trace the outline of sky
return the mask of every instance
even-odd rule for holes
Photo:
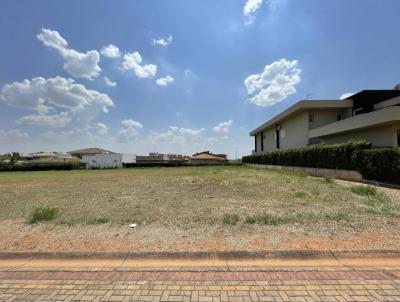
[[[68,151],[88,147],[98,147],[129,154],[145,154],[152,152],[190,154],[204,150],[227,154],[232,158],[250,154],[255,144],[250,131],[301,99],[337,99],[364,89],[390,89],[400,81],[400,46],[398,19],[400,0],[341,0],[331,1],[309,0],[186,0],[106,1],[100,0],[36,1],[2,0],[0,4],[0,152]]]

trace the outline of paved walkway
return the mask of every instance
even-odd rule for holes
[[[400,301],[400,266],[392,265],[384,267],[379,265],[386,263],[398,264],[400,260],[382,261],[361,260],[354,263],[364,263],[358,266],[352,266],[341,264],[322,266],[309,261],[309,266],[304,266],[304,262],[300,261],[301,265],[277,266],[275,261],[273,266],[267,266],[265,260],[262,266],[249,266],[239,265],[234,267],[212,266],[213,261],[207,266],[193,266],[193,260],[190,266],[167,266],[168,260],[161,261],[158,267],[142,267],[136,266],[126,267],[107,265],[107,260],[102,260],[103,265],[94,266],[90,260],[80,261],[71,261],[71,266],[66,259],[45,264],[45,260],[34,263],[8,260],[0,260],[0,301],[211,301],[377,301]],[[82,263],[87,263],[87,267],[83,268]],[[322,263],[319,259],[316,263]],[[365,263],[371,263],[367,267]]]

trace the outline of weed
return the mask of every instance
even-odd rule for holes
[[[236,213],[227,213],[223,215],[223,220],[224,224],[235,225],[236,225],[239,220],[240,219],[238,214]]]
[[[333,184],[334,182],[334,178],[330,176],[326,176],[323,178],[323,182],[329,184]]]
[[[59,211],[55,208],[53,208],[46,206],[44,207],[39,207],[35,208],[35,209],[30,216],[29,221],[29,223],[35,223],[44,221],[48,221],[52,220],[57,216],[58,212]]]
[[[306,197],[307,193],[306,195],[306,192],[302,191],[299,191],[295,193],[295,197],[298,198],[302,198]]]
[[[378,192],[377,191],[375,187],[369,185],[365,186],[364,185],[361,185],[353,187],[351,189],[353,193],[364,196],[376,196]]]

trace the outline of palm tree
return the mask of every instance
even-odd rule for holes
[[[9,158],[11,163],[13,164],[22,158],[21,157],[21,156],[19,152],[12,152],[10,153],[9,154]]]

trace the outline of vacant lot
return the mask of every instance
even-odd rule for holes
[[[71,171],[61,171],[0,173],[0,250],[77,250],[81,251],[100,250],[217,250],[251,250],[285,248],[393,248],[399,246],[400,206],[399,194],[390,190],[361,189],[351,185],[328,179],[309,177],[299,174],[230,166],[224,167],[198,167]],[[56,209],[48,222],[32,223],[32,215],[38,207]],[[139,225],[133,229],[127,227],[131,222]]]

